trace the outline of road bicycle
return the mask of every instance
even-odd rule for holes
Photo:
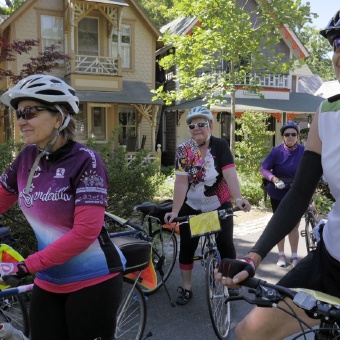
[[[331,340],[340,339],[340,299],[330,295],[316,291],[307,289],[297,288],[292,289],[269,283],[263,280],[253,277],[238,283],[249,290],[246,293],[242,288],[237,296],[230,296],[225,299],[226,304],[233,301],[242,300],[260,307],[265,307],[278,308],[287,313],[297,320],[301,328],[301,332],[293,336],[292,340],[299,339],[306,339],[309,334],[314,335],[314,339],[323,340]],[[318,328],[312,327],[301,320],[292,311],[288,305],[277,305],[281,301],[285,302],[285,298],[291,299],[295,305],[304,310],[314,319],[320,319],[321,322]]]
[[[167,290],[165,283],[169,277],[174,267],[177,258],[178,248],[178,244],[176,234],[179,233],[177,224],[175,222],[170,226],[164,223],[164,214],[172,211],[172,200],[168,200],[158,204],[148,202],[144,202],[141,204],[134,207],[135,212],[140,213],[139,224],[145,226],[144,236],[152,245],[152,258],[154,266],[156,270],[157,278],[157,286],[153,289],[143,289],[144,295],[149,295],[154,293],[164,285],[166,290]]]
[[[165,213],[171,211],[172,205],[172,201],[167,201],[160,204],[156,204],[149,202],[145,202],[135,207],[133,209],[141,214],[137,223],[122,218],[108,212],[105,213],[105,222],[109,231],[116,230],[123,230],[127,228],[135,231],[134,237],[151,243],[152,255],[152,260],[157,276],[157,283],[153,288],[142,286],[143,294],[149,295],[157,291],[163,284],[172,306],[174,306],[167,288],[165,282],[168,278],[176,262],[178,245],[175,230],[175,228],[168,228],[163,221]]]
[[[225,301],[230,295],[234,294],[234,290],[231,290],[214,279],[214,271],[219,265],[221,258],[217,248],[215,236],[218,234],[216,226],[220,224],[219,219],[231,218],[239,208],[235,208],[216,210],[208,213],[204,213],[194,216],[175,217],[174,221],[181,223],[188,223],[193,237],[200,236],[200,254],[194,257],[194,261],[201,261],[201,264],[205,270],[205,290],[209,313],[210,318],[213,326],[214,331],[218,339],[227,339],[230,329],[231,320],[230,304]]]
[[[145,269],[149,262],[151,254],[151,245],[131,243],[130,238],[126,241],[123,236],[136,234],[135,230],[128,233],[120,232],[109,234],[113,240],[119,240],[120,248],[127,259],[127,266],[124,272],[122,298],[117,314],[116,329],[114,339],[129,340],[138,340],[142,339],[146,323],[147,311],[145,296],[138,282],[142,270]],[[20,330],[25,336],[29,337],[29,326],[27,306],[25,300],[21,294],[30,292],[33,288],[33,284],[19,286],[14,288],[8,288],[0,291],[0,323],[9,323],[16,329]],[[9,284],[18,285],[22,282],[15,276],[11,276],[7,282]],[[125,276],[132,271],[137,272],[137,276],[135,280]],[[129,261],[133,255],[133,268],[129,267]],[[133,250],[134,246],[137,250]]]

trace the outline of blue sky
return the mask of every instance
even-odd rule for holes
[[[313,20],[313,26],[314,26],[319,29],[323,29],[328,23],[332,16],[339,10],[340,10],[340,1],[338,0],[302,0],[301,2],[305,5],[308,1],[310,4],[311,12],[317,13],[319,16],[318,18]]]

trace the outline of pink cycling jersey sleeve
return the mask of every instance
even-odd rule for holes
[[[94,241],[100,233],[103,225],[105,207],[94,205],[84,205],[75,207],[73,228],[67,233],[54,242],[49,245],[44,249],[27,257],[25,263],[30,273],[35,273],[53,266],[61,264],[66,262],[70,259],[86,250]]]
[[[2,187],[2,185],[0,185],[0,214],[2,214],[4,213],[12,207],[17,200],[18,196],[12,193],[11,193]]]

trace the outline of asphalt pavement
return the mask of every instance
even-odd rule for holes
[[[192,284],[193,294],[193,299],[185,306],[172,306],[164,288],[163,287],[153,295],[147,297],[147,322],[145,330],[144,337],[151,340],[185,339],[186,340],[214,340],[218,338],[215,335],[210,321],[205,292],[205,272],[199,261],[195,261]],[[244,256],[261,234],[270,216],[271,215],[235,226],[234,236],[234,240],[238,256]],[[278,255],[276,246],[268,255],[261,264],[257,270],[255,275],[269,282],[275,283],[292,268],[289,264],[286,268],[281,268],[276,265]],[[228,339],[232,340],[236,339],[234,333],[235,325],[254,307],[243,301],[234,301],[231,307],[231,315],[232,321],[230,334]],[[180,273],[177,260],[174,269],[166,283],[171,299],[174,303],[177,297],[177,287],[181,285]],[[300,236],[298,253],[299,257],[303,257],[306,253],[305,240]],[[287,259],[290,255],[289,242],[287,237],[285,247]],[[300,229],[305,225],[301,222]]]

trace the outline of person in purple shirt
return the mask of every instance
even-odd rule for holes
[[[26,145],[19,154],[0,177],[0,214],[4,213],[17,202],[35,233],[38,243],[38,251],[28,256],[23,262],[11,264],[0,262],[1,280],[4,274],[14,274],[20,277],[30,274],[35,274],[34,286],[30,302],[30,340],[91,340],[96,339],[111,340],[114,335],[117,311],[121,300],[123,269],[126,260],[119,249],[113,245],[104,226],[104,214],[107,203],[108,176],[102,160],[96,152],[75,141],[75,122],[73,118],[79,111],[79,101],[74,89],[59,78],[46,75],[33,75],[21,80],[1,96],[1,101],[16,112],[16,120]]]
[[[282,126],[280,130],[283,141],[281,145],[274,147],[262,163],[260,170],[261,174],[268,180],[267,187],[268,194],[270,198],[273,213],[275,212],[281,201],[288,191],[292,183],[304,151],[304,146],[298,143],[300,128],[295,122],[289,121]],[[290,261],[293,267],[299,262],[297,254],[299,237],[299,222],[288,236],[291,249],[291,257]],[[283,238],[278,244],[279,258],[277,264],[280,267],[286,267],[287,263],[284,249],[285,239]]]

